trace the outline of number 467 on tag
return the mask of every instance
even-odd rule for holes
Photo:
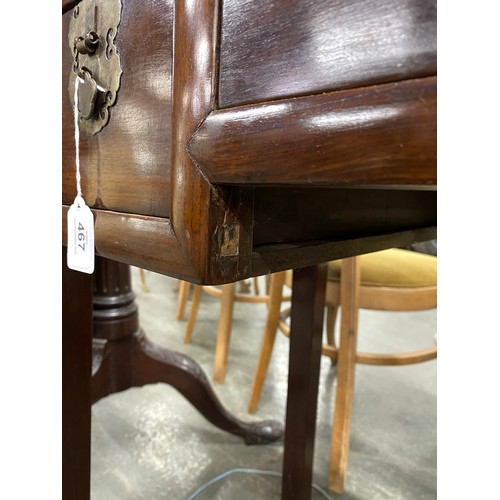
[[[90,274],[92,274],[94,270],[94,221],[92,212],[80,196],[75,201],[68,211],[67,218],[68,227],[67,228],[68,237],[67,248],[67,266],[71,269]]]

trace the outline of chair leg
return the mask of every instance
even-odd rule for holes
[[[285,280],[285,272],[271,274],[268,309],[268,312],[260,353],[251,391],[248,409],[249,413],[254,413],[258,407],[262,390],[267,373],[277,331],[282,300],[282,293]]]
[[[335,323],[337,315],[338,309],[338,305],[327,305],[326,336],[326,344],[323,344],[322,349],[322,354],[330,358],[331,363],[334,367],[337,363],[338,357],[338,348],[336,344],[334,331],[335,329]]]
[[[177,320],[184,320],[185,309],[188,297],[190,287],[190,283],[185,281],[179,281],[178,299],[176,317]]]
[[[142,290],[147,293],[148,292],[150,291],[149,287],[147,283],[145,275],[145,271],[143,268],[139,268],[140,277]]]
[[[198,285],[194,285],[194,289],[192,299],[191,309],[186,328],[184,340],[184,343],[191,343],[193,331],[196,320],[198,310],[201,298],[202,286]]]
[[[251,282],[248,280],[243,280],[238,282],[239,284],[240,290],[238,291],[242,294],[250,294],[251,292]]]
[[[260,295],[259,279],[258,277],[254,277],[253,279],[254,289],[255,295]]]
[[[336,348],[335,338],[334,333],[338,309],[338,305],[328,305],[327,308],[326,334],[328,346],[329,345],[333,347]]]
[[[329,487],[333,492],[341,494],[344,490],[348,459],[351,419],[353,398],[358,320],[358,306],[360,273],[357,258],[342,259],[341,276],[341,305],[342,309],[341,322],[340,344],[338,353],[337,372],[337,384],[330,457],[329,480]]]
[[[231,332],[233,316],[235,289],[235,283],[222,285],[221,308],[216,344],[214,363],[214,382],[219,383],[224,383],[227,368],[228,356]]]

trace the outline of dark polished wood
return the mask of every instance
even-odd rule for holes
[[[176,63],[173,81],[173,140],[175,144],[172,157],[172,177],[174,181],[172,195],[172,225],[180,244],[196,271],[208,283],[233,281],[250,273],[249,263],[252,238],[252,200],[242,196],[238,189],[229,191],[222,187],[210,184],[191,157],[186,147],[193,134],[207,116],[215,108],[216,80],[216,63],[220,4],[215,0],[188,3],[184,0],[177,0],[176,5],[174,59]]]
[[[283,425],[279,422],[274,420],[254,421],[242,421],[230,413],[221,403],[215,393],[207,377],[198,364],[186,355],[162,348],[151,342],[142,334],[133,337],[132,352],[133,367],[132,365],[133,378],[132,385],[137,386],[160,382],[169,384],[176,389],[209,421],[219,428],[244,439],[246,444],[266,444],[282,441],[284,433]]]
[[[378,196],[377,191],[360,191],[354,199],[365,200],[359,206],[360,211],[352,210],[350,197],[345,205],[339,207],[336,215],[322,212],[313,201],[307,205],[308,195],[304,196],[305,205],[313,218],[307,226],[298,227],[293,215],[301,205],[293,190],[284,197],[289,201],[279,204],[280,197],[265,201],[255,212],[255,230],[259,235],[251,256],[249,276],[260,276],[272,272],[324,262],[371,251],[392,247],[406,246],[416,241],[426,241],[436,237],[436,193],[406,192],[399,196],[394,192],[393,210],[387,210],[387,194],[384,190]],[[151,217],[124,215],[102,210],[93,210],[95,218],[96,250],[101,256],[199,284],[206,283],[193,275],[193,269],[179,245],[169,220]],[[66,224],[67,207],[63,207],[63,241],[67,241]],[[315,230],[320,230],[331,234],[320,233],[319,240],[309,236]],[[378,228],[378,234],[373,235],[369,224]],[[275,219],[272,214],[281,212],[283,216]],[[330,192],[324,194],[326,198],[334,195]],[[285,193],[276,191],[281,197]]]
[[[195,133],[188,150],[211,183],[253,185],[265,184],[280,185],[331,185],[436,186],[436,79],[431,77],[402,82],[264,103],[212,112]]]
[[[288,388],[286,416],[285,450],[284,455],[282,489],[282,499],[293,500],[310,498],[311,490],[317,405],[323,325],[327,270],[326,263],[294,271],[293,277]]]
[[[139,325],[139,316],[134,293],[131,287],[130,267],[125,264],[98,257],[96,261],[93,300],[94,346],[92,392],[92,403],[108,395],[133,387],[156,383],[166,383],[178,390],[205,418],[219,428],[242,438],[248,444],[264,444],[282,440],[284,428],[281,423],[271,420],[246,422],[236,418],[221,404],[208,379],[198,364],[191,358],[181,353],[170,351],[149,341]]]
[[[96,253],[104,257],[179,278],[196,282],[193,276],[193,269],[182,250],[176,237],[169,219],[119,213],[106,210],[99,210],[93,209],[95,221],[94,227],[96,246]],[[63,232],[63,241],[67,241],[66,213],[69,207],[63,206],[62,212],[63,218],[62,226]]]
[[[123,73],[116,104],[110,108],[110,122],[97,136],[80,134],[81,183],[86,202],[94,208],[127,213],[167,217],[170,213],[170,179],[171,133],[171,88],[173,8],[172,1],[162,2],[160,9],[154,0],[131,1],[122,1],[123,7],[116,42],[123,68]],[[68,12],[63,18],[62,41],[62,118],[65,125],[62,129],[62,183],[63,204],[70,205],[76,195],[75,172],[75,153],[73,111],[68,92],[69,75],[72,68],[72,54],[68,39],[68,27],[72,12]]]
[[[125,390],[131,386],[132,374],[131,349],[131,337],[139,332],[139,321],[138,310],[135,300],[135,295],[131,287],[130,269],[128,265],[119,262],[97,257],[95,264],[93,296],[94,351],[93,364],[92,402],[113,393]]]
[[[317,264],[352,256],[385,249],[406,246],[416,241],[427,241],[436,237],[438,227],[432,226],[404,231],[373,235],[374,236],[364,235],[360,237],[327,242],[321,240],[283,244],[277,244],[263,245],[256,247],[253,257],[252,268],[255,275],[260,276],[273,272],[291,269],[296,266],[304,267],[310,264]]]
[[[62,12],[63,14],[67,12],[72,9],[82,1],[80,0],[62,0]]]
[[[92,276],[71,270],[66,266],[66,248],[62,247],[62,254],[62,498],[76,500],[88,500],[90,496],[90,450],[91,428],[91,376],[92,354]]]
[[[424,189],[436,191],[435,81],[432,2],[398,4],[385,0],[377,9],[360,0],[352,23],[350,19],[356,3],[321,2],[311,8],[293,2],[287,10],[280,0],[259,12],[267,22],[252,24],[256,4],[240,1],[241,13],[248,12],[252,32],[258,30],[263,43],[272,46],[277,35],[291,45],[277,44],[274,58],[302,52],[302,58],[313,61],[321,51],[326,68],[333,61],[345,69],[336,51],[349,48],[356,36],[345,46],[334,45],[330,36],[324,36],[325,24],[316,22],[320,9],[324,18],[346,23],[344,36],[369,31],[374,47],[369,66],[385,78],[364,81],[362,88],[354,77],[351,90],[318,93],[307,72],[299,72],[307,86],[299,99],[282,93],[277,101],[219,110],[222,87],[221,50],[229,51],[225,36],[231,32],[235,0],[224,5],[218,0],[188,2],[181,0],[158,3],[129,0],[124,7],[116,44],[124,65],[122,82],[109,124],[97,136],[81,138],[81,166],[83,195],[97,216],[96,250],[99,255],[198,283],[225,283],[255,275],[255,255],[260,245],[279,242],[293,267],[304,264],[302,258],[293,263],[294,247],[286,246],[289,242],[324,240],[339,242],[340,234],[330,232],[336,212],[347,213],[334,203],[339,186],[372,188],[397,187],[408,191],[414,207],[420,206],[426,213],[401,224],[399,197],[389,196],[382,209],[388,222],[383,234],[437,224],[435,217],[429,222],[428,197],[414,192]],[[320,185],[332,191],[314,199],[315,212],[322,215],[310,225],[311,209],[300,215],[291,232],[288,207],[293,213],[293,201],[267,215],[253,208],[262,204],[261,186],[301,186],[313,189]],[[70,11],[63,18],[63,227],[67,208],[75,196],[73,126],[67,86],[72,54],[66,37]],[[356,206],[363,195],[354,189],[344,192],[345,207]],[[383,31],[405,40],[397,49],[386,50]],[[265,84],[282,77],[274,64]],[[296,31],[306,27],[310,36],[295,40]],[[367,203],[352,213],[372,214]],[[306,42],[317,29],[319,45]],[[280,18],[281,32],[267,31]],[[275,233],[273,239],[263,240],[263,230]],[[360,64],[352,65],[359,74],[368,70]],[[396,83],[393,68],[402,67]],[[235,55],[246,65],[243,50]],[[140,244],[146,233],[150,243]],[[301,191],[305,199],[315,196]],[[373,21],[380,16],[379,26]]]
[[[328,90],[359,87],[432,75],[436,74],[436,0],[409,1],[393,0],[273,0],[224,0],[223,5],[220,65],[219,108],[228,107],[250,102],[257,102],[300,95],[321,93]]]
[[[107,126],[95,136],[81,135],[80,151],[83,196],[95,215],[96,255],[200,284],[222,284],[281,270],[313,266],[321,262],[436,238],[436,1],[360,0],[337,1],[261,0],[126,0],[115,43],[123,65],[121,84]],[[73,64],[67,30],[75,2],[63,1],[62,58],[63,174],[62,198],[63,242],[68,208],[76,195],[73,116],[67,87]],[[130,357],[125,364],[141,384],[160,376],[175,385],[181,365],[166,374],[164,361],[175,367],[176,354],[151,347],[139,330],[128,337]],[[296,486],[296,499],[309,499],[310,447],[314,437],[314,424],[306,414],[307,429],[297,430],[297,445],[305,454],[294,454],[294,433],[289,430],[284,462],[285,492]],[[304,375],[309,388],[303,393],[294,381],[289,392],[290,409],[314,405],[315,347],[307,347],[312,370]],[[206,389],[194,382],[192,388],[183,387],[194,401],[208,397]],[[311,307],[304,317],[307,338],[316,338],[311,329],[318,312]],[[106,354],[107,338],[95,343],[95,354]],[[303,369],[292,355],[291,379]],[[116,379],[104,392],[127,383]]]
[[[331,242],[345,241],[372,235],[395,232],[409,228],[422,228],[436,225],[437,193],[433,190],[365,189],[336,188],[335,190],[316,188],[274,187],[256,189],[254,205],[254,249],[258,250],[259,246],[281,243],[316,241]],[[299,222],[304,218],[308,221],[307,225]],[[386,210],[389,205],[394,210]],[[325,210],[327,204],[329,209]]]

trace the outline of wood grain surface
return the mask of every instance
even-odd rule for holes
[[[192,2],[178,0],[176,4],[174,53],[173,108],[173,138],[172,177],[173,187],[171,220],[173,228],[183,250],[200,276],[211,282],[237,280],[248,274],[252,240],[252,218],[253,200],[239,191],[211,185],[189,153],[187,145],[195,131],[215,107],[217,54],[219,25],[219,2],[212,0]]]
[[[110,121],[102,131],[93,137],[82,132],[80,139],[80,158],[83,196],[87,204],[92,207],[146,215],[167,217],[170,213],[171,195],[171,94],[173,1],[161,2],[161,9],[155,0],[123,2],[122,16],[116,39],[117,50],[120,55],[123,73],[115,105],[110,108]],[[72,56],[68,40],[68,27],[72,12],[63,15],[62,44],[62,155],[63,204],[71,204],[76,194],[75,146],[72,108],[68,91],[69,73],[72,67]]]
[[[382,0],[374,6],[366,1],[326,2],[218,0],[125,1],[116,42],[123,66],[122,84],[108,124],[97,136],[82,135],[80,147],[83,196],[96,215],[96,254],[196,283],[211,284],[226,283],[264,272],[315,263],[352,252],[368,248],[412,239],[420,229],[436,225],[436,150],[435,3]],[[72,59],[67,34],[71,11],[63,15],[62,45],[63,155],[63,228],[66,211],[76,194],[73,116],[67,85]],[[226,95],[231,59],[244,73],[251,65],[259,76],[270,95],[255,94],[252,79],[245,78]],[[231,94],[238,106],[227,108],[222,96]],[[350,82],[338,84],[329,77],[343,74]],[[242,30],[238,41],[232,36],[239,25]],[[294,77],[304,82],[302,87],[295,85]],[[261,46],[251,46],[252,36]],[[268,100],[277,88],[276,100]],[[284,77],[290,85],[280,86]]]
[[[227,107],[239,104],[323,92],[327,90],[357,87],[436,74],[436,0],[430,0],[283,0],[224,0],[221,41],[219,107]]]
[[[436,184],[436,78],[429,77],[408,81],[251,105],[213,112],[196,132],[189,146],[190,152],[211,182],[227,184],[327,185],[379,185],[432,186]]]
[[[276,187],[267,187],[255,190],[253,240],[255,245],[306,241],[311,240],[329,240],[336,241],[357,238],[361,235],[396,232],[406,229],[437,225],[437,193],[433,191],[390,189],[344,189]]]

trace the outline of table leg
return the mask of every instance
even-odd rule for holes
[[[286,500],[310,500],[311,491],[318,388],[320,367],[327,270],[326,263],[294,271],[292,296],[288,387],[282,488],[282,498]]]
[[[196,362],[184,354],[168,350],[149,341],[139,326],[138,309],[135,303],[135,296],[131,288],[130,269],[128,265],[97,257],[96,264],[94,294],[94,369],[92,395],[93,402],[107,395],[135,386],[161,382],[173,386],[208,420],[219,428],[243,438],[247,444],[254,444],[274,442],[281,440],[283,436],[283,427],[281,423],[269,420],[257,422],[245,422],[238,419],[226,410],[218,399],[206,375]]]
[[[66,247],[63,247],[62,264],[62,498],[76,500],[88,500],[90,496],[90,454],[91,432],[91,374],[92,352],[92,276],[71,270],[66,266]]]

